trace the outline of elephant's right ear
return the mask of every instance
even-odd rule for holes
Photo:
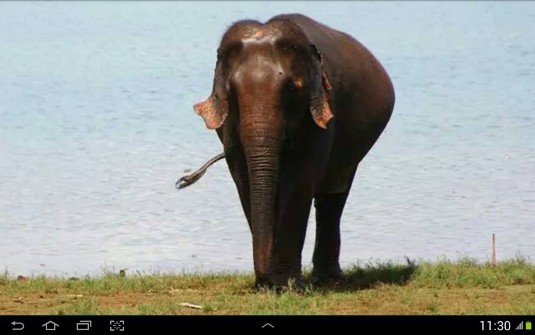
[[[215,92],[211,96],[204,101],[198,103],[193,106],[196,113],[202,117],[208,129],[216,129],[220,127],[224,122],[228,114],[228,110],[226,106],[226,101],[220,101],[220,100]]]
[[[225,89],[223,83],[222,68],[220,50],[218,49],[216,68],[214,72],[213,93],[204,101],[197,103],[193,106],[195,112],[202,117],[208,129],[216,129],[222,126],[228,114],[228,107]]]

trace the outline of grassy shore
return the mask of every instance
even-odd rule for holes
[[[107,273],[98,277],[76,278],[16,277],[6,273],[0,276],[0,314],[241,314],[477,314],[535,314],[535,266],[529,262],[521,259],[501,262],[494,266],[465,259],[453,262],[445,260],[431,263],[383,264],[371,264],[357,265],[344,270],[348,278],[346,283],[320,287],[309,286],[303,294],[291,289],[280,294],[266,289],[258,290],[253,289],[254,276],[250,274],[213,274],[191,275],[161,274],[129,274],[123,275]],[[188,307],[184,303],[196,305]]]

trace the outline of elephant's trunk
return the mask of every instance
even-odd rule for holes
[[[250,186],[251,226],[253,241],[253,258],[257,284],[261,285],[270,282],[271,259],[273,242],[276,211],[276,200],[278,165],[278,130],[275,123],[269,120],[255,121],[248,125],[242,123],[242,142],[247,162]]]

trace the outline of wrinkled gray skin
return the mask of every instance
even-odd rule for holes
[[[364,46],[348,35],[335,30],[302,15],[278,15],[265,23],[247,20],[235,23],[224,34],[218,52],[212,93],[208,99],[195,105],[194,109],[204,120],[208,129],[215,129],[223,145],[225,158],[239,194],[243,209],[252,233],[254,266],[257,285],[285,285],[291,277],[301,284],[301,256],[309,214],[313,199],[316,210],[316,239],[313,260],[313,276],[318,281],[341,279],[343,275],[339,264],[340,242],[340,219],[358,165],[376,141],[389,121],[395,102],[394,90],[388,75],[378,61]]]

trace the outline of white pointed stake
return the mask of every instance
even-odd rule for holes
[[[494,232],[492,235],[492,258],[491,263],[492,261],[492,266],[496,266],[496,240]]]

